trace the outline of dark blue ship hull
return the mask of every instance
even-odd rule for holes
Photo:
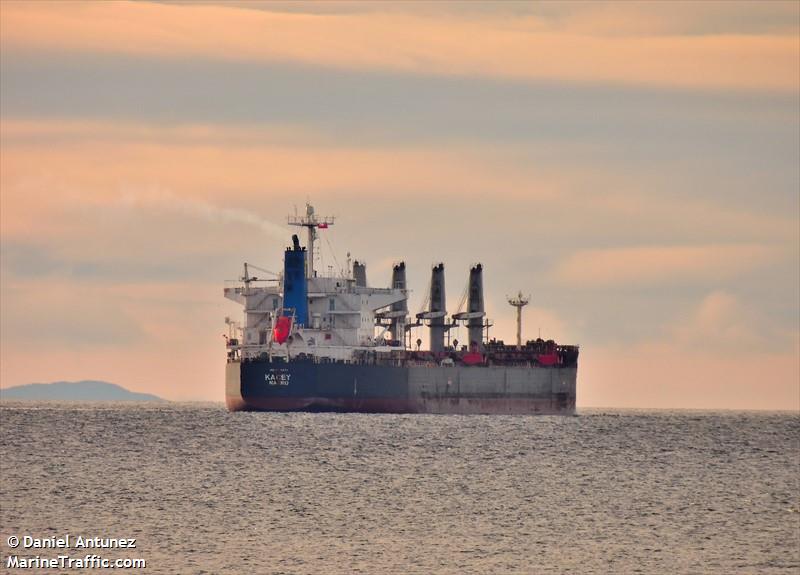
[[[394,366],[335,363],[316,363],[309,361],[252,361],[248,362],[230,361],[226,369],[226,402],[229,410],[391,413],[440,413],[571,414],[575,412],[576,367],[556,367]]]

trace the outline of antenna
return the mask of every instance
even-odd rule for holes
[[[524,298],[520,290],[517,296],[512,298],[508,297],[507,300],[510,305],[516,307],[517,311],[517,349],[521,349],[521,316],[522,308],[530,302],[530,296]]]
[[[317,229],[325,229],[334,224],[334,217],[325,217],[317,218],[313,207],[310,202],[306,204],[306,214],[303,216],[293,215],[288,217],[288,225],[304,227],[307,229],[308,237],[307,245],[308,255],[306,262],[306,274],[308,278],[314,277],[314,245],[317,235]]]

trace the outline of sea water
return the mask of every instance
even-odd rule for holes
[[[48,560],[56,557],[145,560],[144,573],[347,574],[629,573],[796,574],[800,571],[800,415],[794,413],[582,410],[575,416],[481,416],[229,413],[219,404],[67,404],[6,402],[0,408],[0,572],[22,572],[7,565],[9,557]],[[134,541],[134,546],[75,548],[76,539]],[[62,541],[67,536],[69,547],[26,547],[32,540]],[[9,547],[10,537],[19,538],[18,547]]]

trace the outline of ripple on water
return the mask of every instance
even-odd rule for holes
[[[227,413],[219,405],[9,404],[0,407],[0,530],[3,534],[59,535],[64,533],[138,538],[137,555],[148,560],[147,573],[606,573],[797,573],[800,568],[799,415],[786,413],[586,411],[577,417],[465,416]]]

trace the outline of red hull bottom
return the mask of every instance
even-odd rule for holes
[[[412,400],[389,398],[343,398],[297,397],[245,398],[227,395],[226,400],[229,411],[327,412],[388,413],[475,414],[516,414],[569,415],[575,412],[574,402],[559,402],[555,399],[515,398],[494,398],[423,397]]]

